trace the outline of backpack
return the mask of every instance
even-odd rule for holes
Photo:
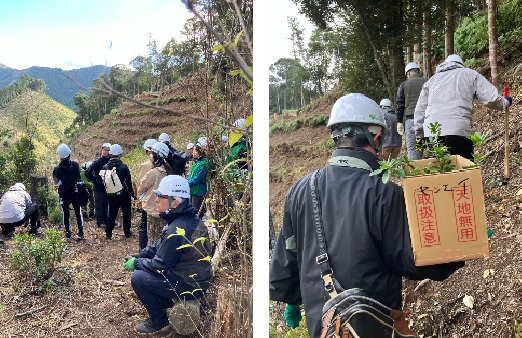
[[[106,169],[100,170],[99,174],[101,177],[106,190],[108,196],[117,195],[121,194],[123,187],[121,183],[120,179],[116,171],[116,166],[111,169]]]
[[[169,164],[172,168],[172,174],[175,175],[184,176],[187,159],[187,154],[184,152],[176,150],[172,151],[172,149],[169,154],[170,159],[170,163]]]

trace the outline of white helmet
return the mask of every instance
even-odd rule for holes
[[[70,156],[71,151],[69,147],[65,144],[60,144],[62,145],[59,145],[56,152],[60,159],[64,159]]]
[[[190,198],[190,190],[188,182],[185,178],[177,175],[169,175],[164,177],[160,182],[157,190],[152,190],[158,195],[164,195],[173,197]]]
[[[142,147],[144,147],[142,148],[148,151],[150,151],[152,146],[157,142],[155,139],[147,139],[144,143]]]
[[[241,119],[236,120],[233,125],[235,127],[240,128],[244,127],[245,123],[245,119],[241,118]]]
[[[194,148],[194,144],[192,143],[188,143],[187,146],[187,148],[185,149],[189,150],[193,148]]]
[[[111,146],[109,152],[110,155],[116,156],[121,155],[123,151],[120,145],[118,144],[114,144],[112,145]]]
[[[226,143],[227,141],[228,143],[228,136],[224,135],[222,137],[222,141]]]
[[[168,155],[170,151],[168,146],[165,143],[161,142],[155,142],[153,146],[152,146],[150,150],[158,154],[163,158],[167,158]]]
[[[88,169],[91,167],[92,163],[92,161],[89,161],[82,164],[83,169],[87,170]]]
[[[417,63],[413,62],[411,62],[407,64],[405,68],[405,74],[409,73],[407,72],[413,69],[419,69],[420,71],[420,68]]]
[[[200,137],[199,139],[198,137],[197,143],[202,147],[206,147],[208,143],[208,141],[206,137]]]
[[[25,190],[25,185],[23,183],[17,182],[19,183],[15,183],[14,186],[15,187],[16,187],[23,190],[24,192]]]
[[[350,93],[338,99],[334,105],[328,122],[327,127],[331,127],[338,124],[369,125],[375,125],[383,128],[388,129],[381,111],[376,102],[362,94],[358,93]]]
[[[381,100],[379,105],[382,107],[387,107],[391,108],[392,106],[392,102],[388,99],[383,99]]]
[[[109,143],[104,143],[102,146],[102,148],[110,148],[111,146],[111,144]]]
[[[450,54],[445,61],[446,62],[454,62],[458,63],[462,65],[464,65],[464,63],[460,56],[456,54]]]
[[[158,140],[161,142],[170,142],[170,138],[168,134],[164,133],[162,133],[161,135],[160,133]]]

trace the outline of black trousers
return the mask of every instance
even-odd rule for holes
[[[83,218],[81,210],[81,206],[78,203],[73,197],[72,193],[70,196],[60,196],[60,204],[62,208],[63,216],[63,221],[64,227],[66,232],[70,232],[70,205],[72,205],[75,213],[78,230],[79,235],[83,236]]]
[[[452,135],[448,135],[444,136],[441,136],[440,139],[449,149],[450,153],[453,155],[459,155],[469,160],[473,161],[473,157],[472,155],[474,151],[474,147],[472,141],[468,139],[468,138],[464,136]]]
[[[143,210],[142,209],[141,219],[140,226],[139,224],[138,230],[138,234],[139,250],[140,250],[144,249],[147,245],[148,240],[147,227],[147,212]]]
[[[201,206],[202,205],[204,200],[204,196],[190,195],[190,202],[192,206],[193,206],[199,211]],[[201,207],[201,211],[198,215],[200,218],[206,211],[204,205],[202,209]]]
[[[96,221],[98,225],[104,224],[107,225],[109,216],[108,215],[108,199],[107,195],[105,191],[100,191],[94,190],[94,200]]]
[[[118,212],[121,208],[123,220],[123,229],[126,236],[130,235],[131,230],[131,211],[132,213],[131,204],[131,197],[129,193],[125,193],[121,195],[112,196],[108,196],[109,209],[109,213],[108,222],[105,230],[107,237],[112,237],[112,232],[115,226],[115,223]]]
[[[30,222],[30,233],[36,234],[37,230],[39,226],[39,206],[37,203],[33,203],[27,207],[24,213],[24,217],[22,220],[12,223],[7,223],[1,224],[2,234],[6,236],[10,236],[14,233],[15,227],[19,226],[25,223],[29,218]]]

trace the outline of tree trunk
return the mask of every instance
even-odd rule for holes
[[[47,214],[47,207],[46,203],[42,203],[39,198],[38,193],[38,189],[43,186],[47,188],[48,188],[48,181],[46,177],[44,176],[35,175],[31,175],[30,178],[30,182],[31,186],[30,191],[31,201],[39,203],[43,214]]]
[[[251,295],[236,289],[236,290],[229,288],[218,289],[218,297],[215,323],[210,336],[215,337],[230,337],[247,338],[253,336],[252,327],[252,302]]]
[[[446,24],[445,43],[445,58],[452,54],[454,54],[454,37],[455,29],[454,0],[448,0],[446,10],[446,21],[445,26]]]
[[[488,25],[489,47],[489,58],[491,70],[491,74],[492,84],[499,90],[499,77],[497,63],[497,53],[498,41],[496,23],[496,0],[488,0]]]
[[[424,77],[428,78],[432,76],[431,65],[431,58],[430,54],[431,52],[431,15],[429,3],[423,14],[423,69]]]

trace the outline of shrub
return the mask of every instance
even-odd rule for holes
[[[62,237],[62,232],[54,229],[44,230],[45,237],[42,239],[37,239],[29,234],[15,234],[14,238],[15,244],[15,248],[10,257],[11,267],[18,275],[22,283],[30,285],[37,288],[38,292],[44,292],[57,285],[68,285],[72,279],[72,270],[61,263],[63,255],[66,249],[66,245]]]
[[[59,196],[55,190],[51,189],[47,186],[40,186],[37,190],[37,203],[39,204],[42,215],[47,216],[49,221],[53,223],[57,224],[61,223],[62,219],[62,212],[61,208],[59,204]]]

